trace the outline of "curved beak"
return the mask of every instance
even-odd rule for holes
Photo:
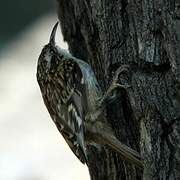
[[[59,22],[57,22],[54,26],[52,31],[50,37],[49,43],[53,45],[55,45],[55,37],[57,29]]]

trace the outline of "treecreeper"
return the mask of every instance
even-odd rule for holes
[[[113,150],[120,154],[122,158],[142,169],[144,166],[139,153],[121,142],[116,138],[110,126],[106,123],[106,117],[104,111],[108,102],[109,104],[114,97],[112,96],[112,92],[123,89],[127,90],[128,86],[117,83],[118,75],[126,69],[125,67],[121,67],[116,71],[111,84],[104,94],[102,92],[92,68],[89,64],[84,61],[72,56],[69,52],[57,46],[55,42],[55,37],[58,23],[56,23],[51,33],[49,43],[43,48],[38,60],[37,71],[37,79],[45,105],[51,117],[59,131],[73,152],[82,163],[86,163],[88,166],[88,161],[89,157],[86,148],[87,144],[100,146],[107,145]]]

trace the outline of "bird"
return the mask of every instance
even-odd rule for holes
[[[50,36],[49,43],[44,46],[38,59],[36,76],[45,105],[49,113],[57,128],[77,158],[84,164],[88,162],[87,145],[92,143],[103,145],[107,145],[117,152],[126,160],[135,164],[138,168],[143,168],[143,164],[140,156],[138,152],[132,149],[118,140],[113,133],[111,128],[106,125],[105,120],[106,120],[103,112],[107,103],[111,93],[114,89],[123,88],[128,88],[123,85],[117,83],[117,78],[121,70],[116,73],[113,83],[103,95],[100,85],[99,85],[92,67],[86,62],[71,55],[68,51],[63,49],[56,45],[55,38],[56,33],[59,22],[57,22],[54,26]]]

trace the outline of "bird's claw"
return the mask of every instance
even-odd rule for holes
[[[130,85],[125,85],[117,83],[112,83],[114,84],[111,84],[110,90],[113,91],[115,89],[122,89],[126,90],[132,86]]]
[[[113,81],[115,84],[118,80],[120,75],[124,73],[128,73],[129,71],[129,65],[123,65],[119,67],[115,72],[114,79],[113,77]]]
[[[107,90],[109,94],[111,92],[115,89],[122,89],[126,90],[132,86],[130,85],[120,84],[119,81],[119,76],[122,74],[128,73],[129,71],[129,65],[124,65],[120,66],[115,72],[115,75],[114,75],[112,83],[108,89],[109,90]]]
[[[110,95],[113,91],[117,89],[118,90],[119,88],[119,90],[123,89],[126,90],[132,86],[128,84],[128,85],[118,83],[119,79],[119,76],[124,73],[128,73],[129,71],[129,66],[127,65],[122,65],[122,66],[118,68],[115,72],[115,74],[113,80],[111,84],[100,101],[99,102],[100,105],[105,104],[103,103],[107,101],[106,100],[110,99],[111,95]]]

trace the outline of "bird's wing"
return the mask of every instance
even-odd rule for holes
[[[81,161],[81,162],[85,163],[87,158],[84,140],[84,127],[83,122],[85,117],[86,99],[85,89],[85,85],[83,82],[83,77],[82,72],[77,62],[76,62],[72,59],[64,60],[62,60],[58,66],[57,69],[52,78],[52,81],[54,89],[54,96],[58,97],[55,111],[58,111],[58,117],[60,117],[56,119],[56,125],[70,147],[71,149],[74,153]]]

